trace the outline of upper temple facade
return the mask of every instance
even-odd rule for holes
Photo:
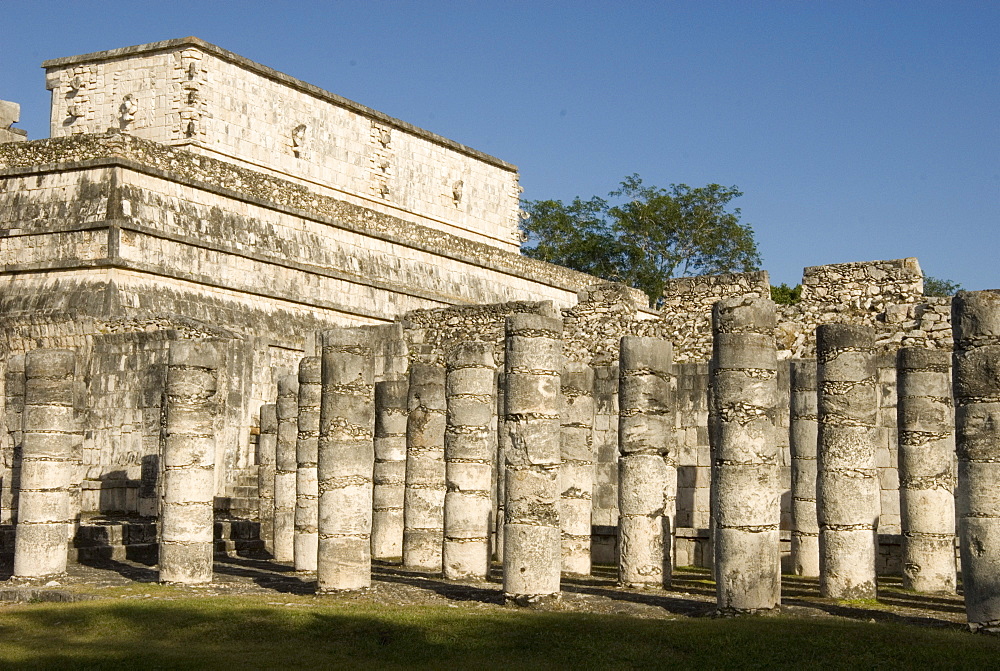
[[[46,86],[52,92],[51,138],[116,130],[295,181],[328,196],[508,251],[518,251],[519,184],[516,166],[341,97],[193,37],[46,61]]]

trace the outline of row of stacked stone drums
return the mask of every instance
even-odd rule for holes
[[[558,595],[561,572],[589,572],[589,493],[593,485],[593,455],[587,452],[587,412],[567,412],[584,393],[566,395],[560,380],[573,381],[562,361],[561,319],[524,313],[507,319],[499,421],[493,344],[466,343],[449,353],[445,367],[413,363],[408,381],[375,383],[373,331],[356,327],[324,332],[321,357],[303,359],[297,378],[280,379],[278,402],[262,409],[260,463],[261,520],[276,559],[317,573],[319,592],[370,586],[372,556],[402,556],[405,565],[455,578],[486,577],[492,553],[502,558],[505,596],[515,603],[532,603]],[[991,630],[1000,624],[1000,493],[1000,292],[962,292],[953,301],[954,352],[950,377],[947,353],[903,348],[898,357],[898,401],[904,557],[908,586],[925,591],[953,591],[956,501],[963,583],[970,625]],[[817,328],[817,361],[792,363],[793,559],[798,573],[819,575],[825,597],[874,598],[879,491],[875,458],[876,395],[872,329],[831,323]],[[775,433],[778,393],[774,305],[766,299],[732,299],[715,304],[708,429],[712,448],[712,519],[718,608],[725,613],[775,609],[780,602],[779,457]],[[669,585],[677,457],[674,443],[670,344],[657,338],[625,337],[621,343],[619,443],[620,574],[623,585]],[[166,387],[160,549],[160,579],[186,583],[211,581],[218,351],[211,341],[178,341],[171,345]],[[46,575],[64,568],[71,454],[80,435],[72,414],[73,354],[40,349],[26,358],[23,458],[15,564],[16,575]],[[494,515],[499,515],[495,548],[490,543]],[[953,498],[954,462],[957,453],[957,499]],[[504,468],[493,474],[498,451]]]

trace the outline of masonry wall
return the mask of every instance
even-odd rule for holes
[[[51,137],[105,132],[109,127],[165,144],[186,146],[194,151],[283,176],[355,204],[510,251],[518,250],[519,186],[515,166],[345,99],[197,39],[187,38],[85,55],[46,61],[47,86],[52,92]]]
[[[284,301],[284,309],[320,319],[338,317],[342,322],[369,323],[388,320],[408,310],[462,303],[485,303],[512,300],[551,300],[562,306],[573,304],[578,289],[593,280],[588,276],[345,203],[290,182],[125,135],[105,135],[0,145],[0,225],[9,232],[0,249],[14,265],[7,270],[115,265],[195,284],[207,303],[228,291],[250,295],[256,299]]]
[[[289,362],[301,358],[301,351],[283,359],[259,342],[238,339],[217,329],[193,328],[185,325],[133,331],[121,320],[106,321],[64,312],[3,319],[0,346],[7,354],[3,365],[6,387],[0,453],[5,468],[0,478],[0,500],[4,502],[0,523],[10,522],[15,510],[11,503],[19,451],[19,381],[24,375],[18,367],[24,353],[43,346],[75,349],[79,363],[77,380],[80,418],[84,433],[73,481],[83,513],[155,515],[157,506],[162,395],[168,343],[181,338],[212,337],[221,340],[227,366],[222,381],[228,387],[216,432],[218,436],[216,483],[217,493],[224,494],[230,481],[254,462],[247,448],[245,415],[273,393],[274,379]]]

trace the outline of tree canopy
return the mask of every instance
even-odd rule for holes
[[[758,270],[760,258],[750,225],[740,222],[741,209],[726,210],[730,202],[743,194],[737,188],[715,184],[694,188],[684,184],[673,184],[668,188],[645,186],[638,175],[631,175],[605,198],[595,196],[586,201],[578,197],[568,204],[558,200],[523,201],[523,207],[528,215],[521,225],[528,241],[522,253],[530,257],[565,266],[609,280],[619,281],[645,291],[655,306],[661,299],[666,280],[672,277]]]
[[[947,279],[924,275],[924,295],[931,297],[949,297],[955,295],[958,291],[962,289],[961,285],[952,281]]]

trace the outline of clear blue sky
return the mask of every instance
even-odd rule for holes
[[[746,194],[736,201],[754,230],[773,283],[798,283],[803,265],[917,256],[927,274],[954,280],[973,290],[1000,286],[1000,2],[847,1],[743,2],[449,2],[421,1],[241,2],[201,1],[141,2],[7,0],[0,2],[0,98],[22,104],[22,127],[35,139],[48,136],[48,97],[40,64],[45,59],[194,35],[301,79],[519,165],[526,199],[605,195],[627,174],[639,173],[648,184],[738,185]]]

